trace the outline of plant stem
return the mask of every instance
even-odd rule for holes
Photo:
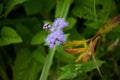
[[[94,62],[96,66],[98,72],[101,78],[102,78],[102,74],[97,64],[96,60],[94,56],[92,56]]]
[[[56,47],[52,48],[54,49],[50,49],[48,54],[44,63],[43,69],[39,80],[47,80],[47,78],[50,68],[52,64],[52,62],[55,52]]]

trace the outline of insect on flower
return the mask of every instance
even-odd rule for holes
[[[58,18],[53,22],[52,27],[49,23],[45,23],[43,26],[44,31],[45,30],[49,30],[50,32],[50,33],[45,40],[45,41],[48,45],[50,48],[54,48],[55,45],[59,45],[65,42],[66,41],[66,37],[62,30],[64,27],[68,26],[68,22],[66,22],[64,18]]]
[[[44,30],[49,30],[51,27],[52,26],[48,23],[45,23],[43,27]]]

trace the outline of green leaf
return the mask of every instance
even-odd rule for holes
[[[45,31],[41,31],[37,33],[32,39],[31,44],[36,45],[44,43],[45,39],[47,36],[47,32]]]
[[[58,80],[67,79],[71,79],[77,76],[78,73],[76,69],[75,71],[75,66],[72,64],[70,64],[65,66],[59,69],[63,70],[62,71],[61,74],[62,74],[58,79]]]
[[[57,0],[57,5],[55,15],[56,18],[61,17],[62,18],[66,18],[67,16],[68,11],[71,4],[73,0]]]
[[[83,72],[88,72],[94,70],[92,69],[96,69],[96,66],[94,62],[92,61],[88,61],[88,62],[81,64],[83,63],[79,64],[78,63],[76,64],[69,64],[60,68],[62,71],[61,70],[61,75],[58,79],[58,80],[67,79],[75,78],[78,74],[82,75]],[[100,67],[104,62],[105,61],[96,60],[98,67]]]
[[[7,25],[9,25],[14,26],[17,32],[22,38],[23,41],[29,43],[30,43],[32,38],[36,33],[37,32],[41,30],[42,28],[42,21],[40,20],[36,17],[31,17],[27,18],[29,17],[23,18],[24,17],[20,18],[10,19],[5,19],[2,21],[0,21],[0,25],[4,25],[2,26]]]
[[[74,60],[75,60],[75,56],[72,55],[65,52],[63,48],[63,46],[57,46],[56,51],[59,53],[55,54],[55,57],[62,62],[64,62],[64,63],[74,63]],[[60,57],[60,56],[62,56]],[[61,58],[62,57],[62,58]]]
[[[92,21],[87,21],[83,24],[86,24],[84,25],[90,28],[98,30],[105,22],[101,21],[95,22],[96,21],[90,22]]]
[[[92,69],[96,69],[96,65],[93,60],[91,61],[89,61],[83,64],[82,65],[80,69],[80,71],[84,72],[88,72],[94,70]],[[104,62],[105,61],[98,60],[96,60],[96,62],[99,68]]]
[[[7,16],[16,5],[21,4],[29,0],[9,0],[6,12],[5,13],[5,18]]]
[[[32,17],[32,18],[18,18],[18,19],[13,19],[13,21],[11,23],[13,23],[15,26],[17,30],[19,29],[19,34],[23,33],[23,35],[27,32],[27,34],[25,35],[25,38],[28,35],[28,36],[30,35],[31,37],[30,38],[32,37],[33,35],[36,34],[36,32],[40,31],[42,29],[42,21],[39,20],[37,17]],[[22,28],[24,31],[22,32]],[[25,30],[27,30],[26,32]],[[15,24],[16,23],[16,24]],[[24,29],[25,29],[25,30]],[[20,32],[21,31],[21,32]]]
[[[10,27],[3,27],[1,31],[0,44],[0,46],[9,45],[9,44],[18,43],[22,42],[22,41],[21,37],[17,34],[15,30]]]
[[[105,20],[108,18],[108,14],[109,16],[111,12],[112,14],[113,10],[114,12],[116,8],[114,1],[112,0],[95,0],[95,2],[94,4],[94,0],[76,0],[75,5],[76,6],[72,9],[74,10],[72,11],[75,16],[89,20],[93,20],[94,22],[95,19],[100,20]]]
[[[67,20],[69,24],[68,25],[68,26],[64,28],[65,31],[73,28],[75,24],[77,21],[76,19],[72,17],[69,17],[65,20]]]
[[[45,59],[45,50],[43,46],[39,46],[33,53],[33,58],[37,61],[43,64]]]
[[[40,64],[33,60],[33,59],[31,55],[32,54],[30,50],[31,49],[25,48],[19,48],[19,50],[17,50],[16,58],[15,62],[13,66],[13,80],[35,80],[38,74],[42,68],[41,64]]]
[[[26,26],[22,24],[17,24],[16,26],[16,30],[22,38],[24,42],[30,42],[32,37],[32,32],[29,30],[31,29]],[[29,25],[29,27],[30,27],[30,26]]]
[[[80,34],[76,28],[73,28],[69,30],[70,34],[70,36],[68,38],[71,40],[77,40],[84,39],[84,36]],[[74,34],[74,35],[73,36],[73,34]],[[77,36],[79,37],[76,37]]]
[[[28,1],[28,2],[24,4],[25,12],[26,10],[27,15],[39,14],[40,13],[45,15],[46,13],[46,15],[54,8],[55,2],[54,0],[32,0]]]

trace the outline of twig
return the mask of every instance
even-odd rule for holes
[[[92,55],[93,60],[96,66],[98,72],[101,78],[102,78],[102,74],[97,64],[95,57]]]

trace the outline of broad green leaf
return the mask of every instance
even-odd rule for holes
[[[20,18],[10,19],[6,19],[2,21],[0,21],[0,24],[3,25],[9,25],[14,26],[18,34],[22,37],[23,41],[28,43],[29,42],[30,43],[31,42],[31,38],[36,34],[36,32],[40,31],[42,28],[42,20],[41,22],[38,18],[34,17],[29,17],[31,18]]]
[[[63,46],[57,46],[56,50],[58,53],[55,56],[59,60],[65,63],[73,63],[75,59],[75,56],[69,54],[65,52]],[[60,56],[62,56],[60,57]],[[63,57],[61,58],[61,57]]]
[[[66,18],[67,16],[68,11],[71,4],[73,0],[57,0],[57,5],[55,15],[56,18],[61,17],[62,18]]]
[[[111,12],[112,14],[112,11],[115,11],[116,7],[114,1],[112,0],[76,0],[75,3],[75,7],[74,7],[72,12],[73,12],[74,15],[79,17],[82,18],[89,20],[94,20],[92,21],[97,20],[106,20],[108,18],[108,14],[109,16]]]
[[[77,76],[78,73],[76,69],[75,71],[75,66],[72,64],[70,64],[65,66],[59,69],[63,70],[62,71],[61,76],[57,79],[60,80],[67,79],[71,79]]]
[[[21,28],[22,26],[23,30],[25,27],[28,33],[29,30],[29,34],[26,35],[30,36],[29,35],[34,36],[32,35],[36,34],[36,32],[40,31],[42,28],[42,21],[41,21],[36,17],[33,17],[29,18],[23,18],[13,19],[13,24],[15,24],[16,27],[20,29],[18,30],[21,30],[21,32],[18,34],[25,33],[27,32],[22,32]],[[16,25],[15,23],[16,21],[17,23]],[[26,37],[26,36],[25,35],[25,37]],[[30,37],[30,38],[31,38],[32,37]]]
[[[61,75],[58,79],[58,80],[67,79],[71,79],[76,77],[76,75],[77,77],[79,73],[79,76],[83,74],[83,72],[88,72],[94,70],[92,69],[96,69],[96,66],[93,61],[87,61],[89,62],[78,64],[79,63],[75,64],[69,64],[64,66],[59,69],[63,70],[61,71]],[[98,61],[96,61],[98,66],[100,67],[104,62],[105,61],[96,60]]]
[[[39,32],[35,35],[34,36],[32,39],[31,44],[36,45],[44,43],[45,39],[47,36],[47,32],[45,31],[41,31]]]
[[[0,25],[4,26],[5,25],[11,25],[17,27],[27,27],[30,31],[32,33],[36,33],[38,30],[39,32],[42,27],[42,23],[43,24],[41,20],[40,20],[36,17],[20,17],[22,18],[18,18],[10,19],[8,18],[1,21],[0,20]]]
[[[86,26],[93,29],[97,30],[106,22],[104,21],[96,21],[98,22],[92,21],[93,22],[89,21],[87,21],[84,23],[85,25]]]
[[[9,0],[8,3],[7,9],[5,13],[5,18],[7,16],[16,5],[21,4],[29,0]]]
[[[79,31],[75,28],[73,28],[69,30],[70,36],[69,35],[68,39],[73,40],[77,40],[84,39],[85,36],[84,36],[78,32]],[[85,32],[84,31],[84,33],[85,33]]]
[[[83,63],[80,69],[80,71],[84,72],[88,72],[94,70],[92,69],[96,69],[96,65],[98,65],[99,68],[104,62],[105,61],[97,60],[96,61],[97,64],[94,63],[94,61],[88,61],[85,63]]]
[[[22,41],[21,37],[17,34],[15,30],[10,27],[3,27],[1,31],[0,43],[0,47],[1,46],[12,44],[17,43],[23,42]]]
[[[45,50],[43,46],[41,46],[37,48],[33,53],[33,58],[37,61],[43,64],[45,59]]]
[[[16,30],[22,38],[24,42],[30,42],[31,41],[32,33],[28,27],[22,24],[17,24],[16,26]]]
[[[71,17],[70,17],[66,19],[68,22],[69,23],[67,27],[64,28],[65,31],[73,28],[75,24],[77,21],[75,18]]]
[[[27,2],[24,4],[24,6],[25,10],[28,15],[39,14],[40,13],[44,15],[48,15],[51,10],[52,10],[55,5],[55,0],[31,0]]]
[[[19,50],[17,50],[16,58],[15,62],[13,66],[13,80],[35,80],[38,74],[42,67],[40,64],[33,60],[35,59],[32,58],[32,54],[30,50],[31,49],[25,48],[19,48]]]

